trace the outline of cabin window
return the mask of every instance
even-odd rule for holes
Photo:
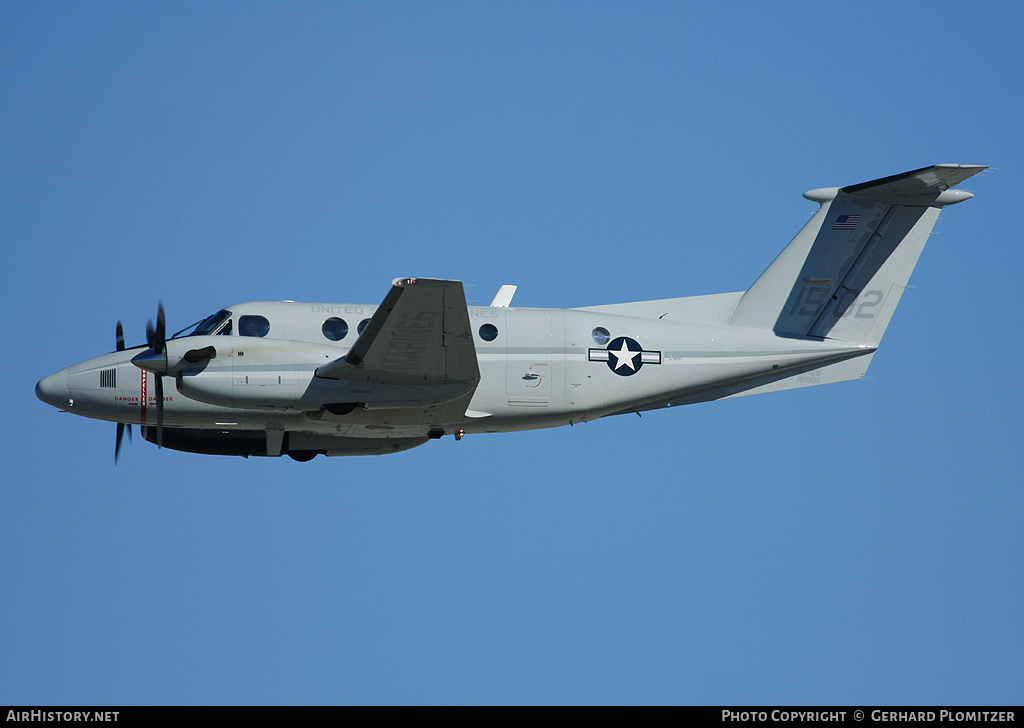
[[[370,319],[369,318],[361,320],[357,327],[357,334],[361,335],[370,321]]]
[[[345,338],[349,329],[346,321],[337,317],[332,317],[323,322],[322,329],[322,333],[328,340],[335,341],[339,341]]]
[[[608,330],[602,327],[597,327],[593,329],[591,336],[594,342],[599,345],[606,345],[610,339],[610,334]]]
[[[266,337],[270,330],[270,323],[265,317],[257,315],[244,315],[239,317],[239,323],[238,332],[240,336],[257,337]]]
[[[479,337],[485,341],[491,341],[495,340],[498,334],[498,328],[492,324],[488,323],[482,325],[479,330]]]

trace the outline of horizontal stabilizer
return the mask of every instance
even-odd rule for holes
[[[940,205],[951,204],[968,199],[974,195],[964,191],[951,191],[950,188],[987,168],[982,165],[970,165],[940,164],[860,184],[842,188],[843,193],[890,204],[913,205]]]

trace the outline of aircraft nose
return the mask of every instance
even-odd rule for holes
[[[43,402],[60,409],[66,409],[69,405],[69,395],[67,371],[63,370],[46,377],[39,381],[36,386],[36,396]]]

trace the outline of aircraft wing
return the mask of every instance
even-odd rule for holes
[[[397,280],[347,355],[317,369],[317,377],[381,384],[439,384],[478,383],[480,376],[463,287],[461,281],[407,278]]]

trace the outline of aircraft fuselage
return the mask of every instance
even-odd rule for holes
[[[480,377],[465,414],[443,426],[444,434],[503,432],[579,423],[616,413],[640,411],[732,395],[780,378],[871,353],[874,347],[839,345],[777,337],[771,332],[737,331],[712,319],[723,316],[735,294],[646,303],[650,312],[665,309],[659,316],[632,316],[605,310],[468,307]],[[254,302],[229,307],[231,323],[245,316],[260,316],[270,323],[266,337],[241,336],[236,322],[228,335],[189,336],[167,340],[169,356],[210,346],[217,348],[217,357],[194,366],[188,362],[164,378],[164,427],[203,430],[213,433],[282,431],[350,438],[425,438],[430,430],[422,424],[422,410],[461,393],[440,391],[443,385],[409,383],[380,385],[318,378],[317,366],[345,356],[358,336],[356,326],[376,310],[376,305],[279,302]],[[66,411],[92,418],[145,426],[155,426],[156,374],[131,363],[147,347],[136,347],[90,359],[44,379],[37,388],[41,399]],[[323,335],[325,321],[341,319],[350,330],[339,342]],[[349,413],[333,414],[345,404],[355,405]]]

